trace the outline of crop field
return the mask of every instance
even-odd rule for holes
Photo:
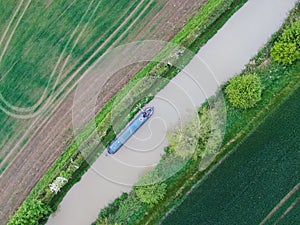
[[[44,90],[48,90],[66,76],[65,72],[76,66],[75,62],[79,59],[88,54],[87,50],[104,42],[114,30],[122,21],[122,17],[126,16],[128,10],[132,11],[139,1],[105,1],[81,1],[74,3],[76,1],[53,1],[48,6],[43,2],[39,1],[25,2],[17,9],[15,18],[7,17],[8,21],[2,23],[6,25],[2,30],[1,60],[0,69],[2,73],[1,80],[1,85],[2,95],[5,100],[16,107],[31,107],[35,105],[43,95]],[[58,69],[57,64],[60,65]]]
[[[300,170],[300,145],[299,141],[300,137],[300,120],[299,113],[300,107],[299,103],[300,93],[299,87],[296,92],[272,114],[245,141],[238,146],[235,152],[231,155],[213,172],[189,194],[184,202],[161,223],[164,224],[259,224],[262,222],[265,224],[298,224],[294,222],[299,220],[299,200],[300,194],[299,190]]]
[[[120,41],[119,37],[125,34],[131,26],[138,25],[141,16],[147,14],[149,21],[157,12],[156,5],[163,7],[165,0],[158,3],[154,0],[132,1],[111,1],[107,0],[97,1],[48,1],[48,3],[39,1],[10,1],[6,3],[2,2],[0,18],[0,48],[1,52],[0,59],[0,108],[0,125],[1,129],[0,136],[0,161],[2,171],[9,160],[4,157],[11,153],[12,146],[19,140],[32,122],[29,118],[39,115],[41,109],[46,110],[65,92],[78,77],[83,70],[82,66],[92,62],[97,57]]]

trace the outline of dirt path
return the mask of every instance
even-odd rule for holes
[[[1,213],[0,224],[5,224],[9,217],[23,201],[30,191],[53,163],[66,148],[64,141],[70,137],[72,133],[71,114],[71,109],[73,101],[73,93],[71,92],[62,103],[51,107],[55,112],[49,117],[40,117],[32,126],[30,130],[27,130],[30,140],[23,150],[17,156],[11,165],[0,178],[0,188],[1,194],[0,205]],[[201,0],[190,0],[183,2],[179,0],[168,0],[167,4],[163,7],[152,21],[144,28],[140,31],[138,36],[144,36],[150,25],[160,20],[162,24],[166,24],[170,20],[174,20],[178,28],[182,27],[191,14],[196,14],[195,7],[204,1]],[[138,71],[142,65],[136,65],[120,72],[124,78],[121,84],[119,80],[111,80],[110,86],[115,87],[102,94],[101,102],[99,100],[99,108],[105,104],[112,96],[132,78],[135,74],[125,74],[129,71]],[[170,40],[177,32],[165,25],[165,27],[157,26],[150,35],[146,36],[145,39],[153,38],[153,34],[156,34],[157,38],[164,40]],[[175,9],[174,4],[178,5]],[[32,134],[34,130],[34,136]]]

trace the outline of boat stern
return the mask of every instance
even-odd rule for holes
[[[154,107],[152,106],[153,107],[149,107],[145,109],[143,114],[145,118],[146,117],[149,118],[153,115],[154,111]]]

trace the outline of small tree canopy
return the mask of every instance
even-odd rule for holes
[[[135,188],[136,193],[138,197],[139,197],[141,201],[150,204],[157,204],[164,196],[166,192],[167,185],[164,183],[157,183],[155,184],[143,186],[139,186]]]
[[[200,129],[199,119],[197,117],[193,118],[192,118],[183,125],[180,124],[180,126],[175,128],[175,129],[168,134],[168,140],[170,144],[169,152],[174,152],[174,155],[177,156],[181,157],[183,159],[187,159],[191,157],[192,157],[196,150],[199,137]]]
[[[225,92],[227,93],[230,103],[234,106],[238,108],[245,109],[250,108],[255,106],[255,105],[261,98],[262,89],[261,84],[260,78],[255,74],[250,74],[246,75],[242,75],[236,76],[230,80],[229,84],[226,88]]]

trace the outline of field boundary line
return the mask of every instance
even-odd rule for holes
[[[263,225],[266,224],[266,223],[280,207],[300,188],[300,183],[298,183],[282,200],[278,203],[264,219],[259,225]]]

